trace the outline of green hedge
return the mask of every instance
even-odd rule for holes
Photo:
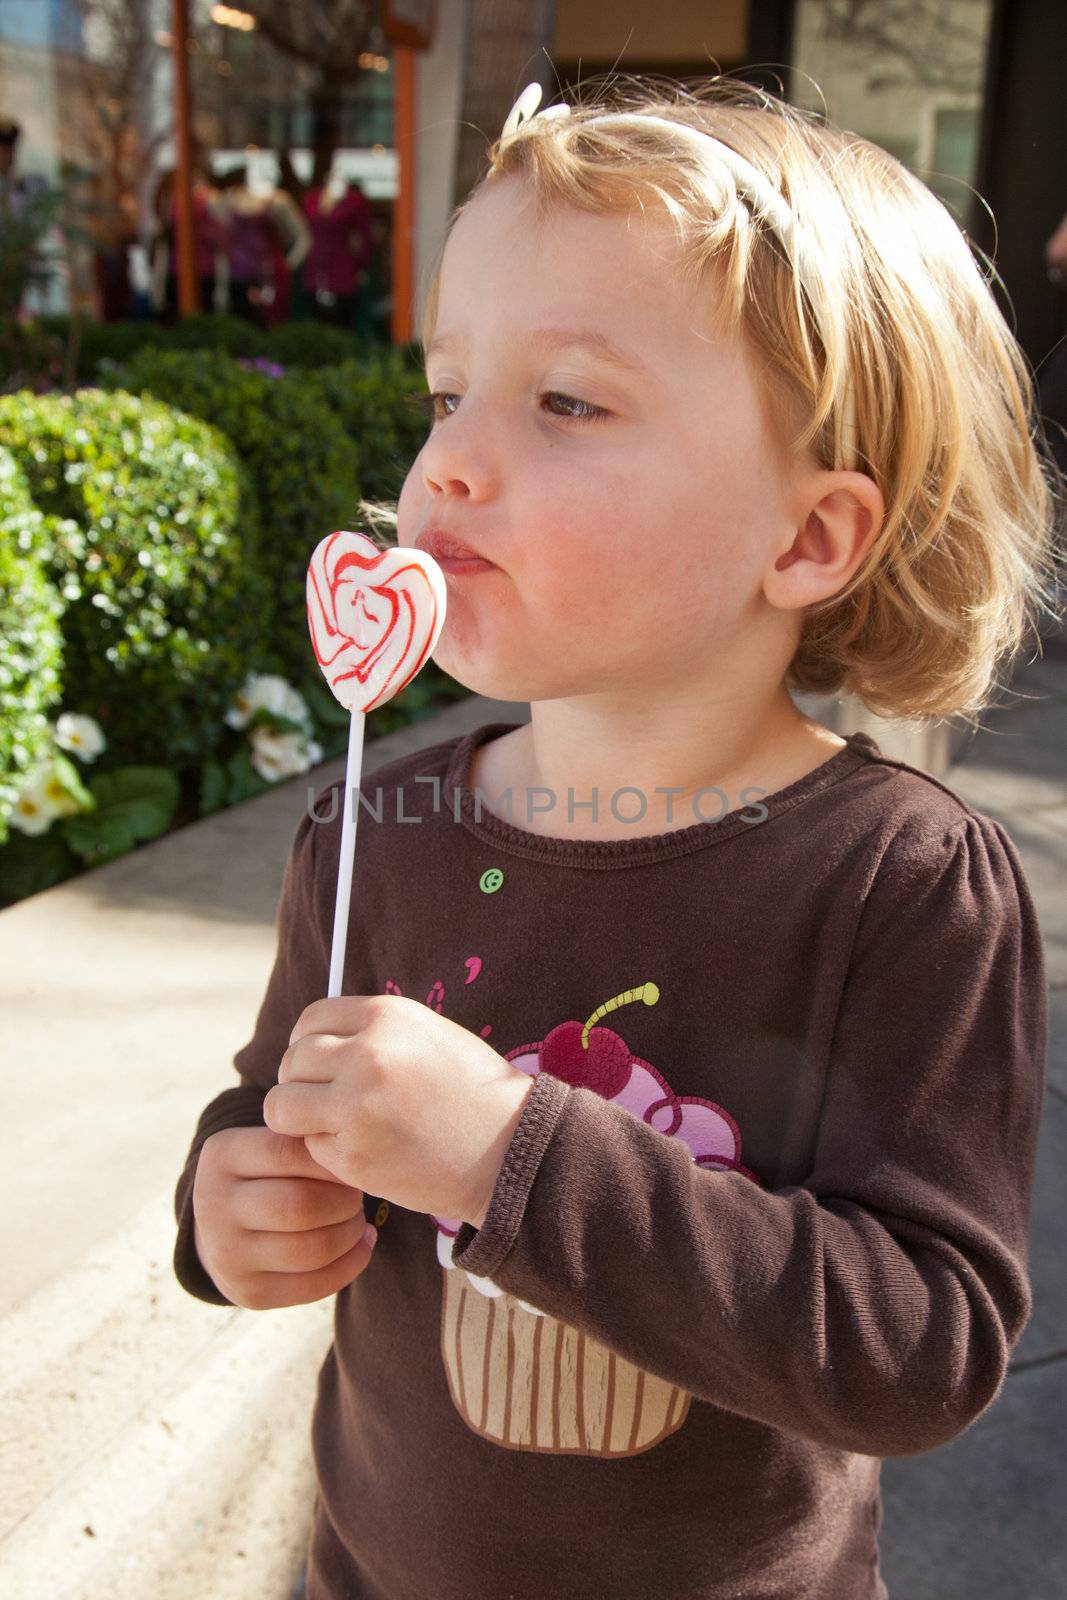
[[[47,713],[59,701],[61,690],[62,638],[59,623],[65,605],[55,585],[50,582],[41,563],[41,551],[46,541],[45,518],[32,504],[28,487],[11,453],[0,446],[0,845],[10,833],[7,819],[19,782],[50,744]]]
[[[145,349],[103,381],[156,397],[215,424],[231,439],[247,468],[271,534],[264,555],[267,577],[278,599],[277,628],[262,656],[269,669],[296,680],[307,670],[307,614],[304,593],[310,556],[320,540],[338,528],[361,528],[360,499],[395,498],[426,434],[426,424],[412,409],[407,395],[426,388],[400,354],[386,354],[317,371],[299,370],[274,378],[218,352]]]
[[[5,729],[0,744],[0,904],[41,890],[165,831],[273,786],[253,768],[252,725],[236,730],[224,720],[248,672],[280,674],[303,694],[311,721],[300,736],[317,741],[326,757],[344,754],[350,721],[323,684],[310,651],[304,598],[307,563],[318,540],[336,527],[364,527],[359,500],[395,500],[428,427],[409,399],[426,388],[408,347],[376,346],[331,365],[321,361],[354,341],[321,324],[296,324],[267,336],[239,319],[209,316],[187,319],[170,331],[148,323],[89,325],[87,348],[100,370],[100,385],[68,394],[19,391],[0,398],[0,664]],[[431,663],[400,695],[368,716],[368,740],[419,718],[470,692]],[[44,831],[9,830],[5,818],[23,773],[47,756],[48,795],[65,809]],[[52,741],[54,718],[65,709],[99,721],[108,744],[97,758],[73,762]],[[255,716],[275,733],[297,726],[263,710]],[[197,345],[209,337],[229,341],[234,354]],[[146,336],[170,336],[171,349],[138,344]],[[125,366],[115,367],[113,353],[127,341]]]
[[[413,372],[419,372],[421,352],[417,340],[400,346],[367,339],[356,333],[311,318],[295,320],[264,330],[245,319],[228,313],[200,312],[167,324],[151,319],[127,319],[102,323],[82,318],[78,330],[77,378],[80,383],[96,383],[101,361],[125,362],[148,344],[161,349],[206,349],[223,351],[235,357],[268,359],[289,367],[312,369],[353,359],[367,362],[384,352],[390,360],[399,357]],[[60,313],[35,318],[34,329],[65,344],[70,332],[70,318]]]
[[[373,360],[375,352],[380,346],[360,340],[358,336],[341,328],[314,320],[297,320],[281,324],[265,334],[261,351],[255,352],[288,368],[316,369],[356,359],[362,362]]]
[[[229,438],[244,463],[270,533],[262,551],[263,573],[276,602],[270,624],[259,629],[263,668],[294,679],[307,670],[309,649],[305,595],[307,566],[314,548],[325,535],[338,528],[354,526],[361,492],[360,452],[322,395],[302,375],[274,379],[215,351],[186,352],[145,349],[105,382],[157,398],[213,423]]]
[[[426,394],[426,383],[400,348],[390,347],[364,361],[352,360],[304,373],[303,384],[318,394],[346,432],[359,446],[363,464],[362,493],[366,500],[397,500],[405,478],[428,433],[428,421],[413,405],[412,396]]]
[[[145,319],[102,323],[87,321],[80,326],[77,372],[80,383],[150,392],[220,426],[243,451],[244,419],[238,415],[239,433],[230,433],[224,408],[208,393],[224,375],[233,383],[234,369],[216,364],[221,354],[240,362],[261,361],[264,369],[250,372],[252,392],[267,381],[294,381],[307,393],[314,390],[358,450],[359,493],[370,500],[395,500],[429,429],[425,414],[412,405],[410,396],[425,394],[419,343],[394,344],[363,340],[359,335],[312,319],[293,321],[266,331],[239,317],[223,313],[198,313],[168,325]],[[195,369],[167,366],[168,353],[202,350],[214,374],[204,383],[191,383],[185,375]],[[34,327],[65,340],[70,325],[67,316],[51,315],[37,319]],[[268,362],[286,369],[280,376],[266,368]]]
[[[195,417],[180,414],[153,400],[99,390],[81,390],[72,395],[18,393],[0,398],[0,441],[17,461],[37,509],[46,514],[39,531],[41,565],[68,603],[62,622],[65,690],[63,708],[95,717],[108,737],[107,763],[158,761],[178,769],[195,762],[217,741],[221,718],[271,616],[271,593],[264,579],[256,501],[225,437]]]

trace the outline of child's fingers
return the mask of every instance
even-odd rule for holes
[[[302,1232],[346,1221],[363,1215],[363,1191],[334,1181],[327,1182],[304,1177],[238,1179],[231,1211],[237,1224],[251,1230],[289,1233]]]
[[[225,1129],[214,1135],[204,1146],[215,1145],[213,1164],[231,1176],[244,1178],[305,1177],[336,1184],[340,1181],[310,1155],[303,1138],[277,1133],[265,1126]]]
[[[370,1262],[372,1247],[361,1234],[350,1247],[326,1265],[314,1270],[268,1270],[257,1272],[252,1276],[240,1302],[247,1309],[273,1309],[310,1303],[338,1293],[362,1273]],[[332,1243],[327,1243],[326,1250],[333,1249]],[[337,1233],[337,1239],[342,1240],[344,1235]],[[361,1230],[357,1222],[355,1231]]]
[[[242,1238],[242,1263],[246,1274],[310,1274],[327,1269],[350,1252],[362,1241],[366,1226],[365,1220],[360,1213],[356,1218],[344,1220],[335,1224],[298,1232],[246,1231]]]

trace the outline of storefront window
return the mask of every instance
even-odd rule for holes
[[[832,121],[884,147],[926,182],[966,229],[971,225],[992,0],[854,0],[797,0],[793,52],[792,102],[808,109],[825,111]]]

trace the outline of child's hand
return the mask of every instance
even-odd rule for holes
[[[277,1133],[303,1137],[311,1156],[340,1181],[381,1196],[401,1207],[481,1227],[499,1170],[533,1080],[505,1060],[482,1039],[418,1001],[396,995],[323,998],[304,1009],[279,1066],[279,1081],[264,1101],[264,1120]]]
[[[301,1138],[286,1138],[263,1127],[240,1127],[221,1130],[206,1139],[200,1151],[193,1184],[194,1240],[201,1263],[220,1291],[233,1303],[247,1309],[261,1310],[305,1304],[336,1293],[360,1275],[369,1262],[372,1247],[364,1242],[363,1192],[337,1182],[314,1161]]]

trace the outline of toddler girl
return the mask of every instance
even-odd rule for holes
[[[531,705],[530,722],[496,722],[390,762],[365,778],[343,998],[325,1000],[344,780],[325,786],[296,830],[279,907],[277,957],[251,1040],[234,1057],[240,1080],[204,1110],[176,1195],[178,1279],[203,1301],[265,1309],[336,1295],[334,1341],[321,1368],[312,1432],[317,1478],[306,1600],[528,1600],[607,1593],[619,1600],[881,1600],[879,1462],[947,1444],[994,1402],[1031,1309],[1026,1250],[1047,1037],[1042,937],[1017,852],[1003,827],[860,732],[842,739],[799,710],[790,692],[848,691],[888,718],[975,717],[1052,591],[1053,481],[1031,436],[1031,377],[957,225],[926,187],[886,152],[743,84],[713,81],[697,92],[628,81],[614,101],[536,111],[539,90],[520,96],[480,185],[452,220],[422,328],[433,422],[393,514],[398,546],[430,549],[446,571],[450,605],[434,659],[474,692]]]

